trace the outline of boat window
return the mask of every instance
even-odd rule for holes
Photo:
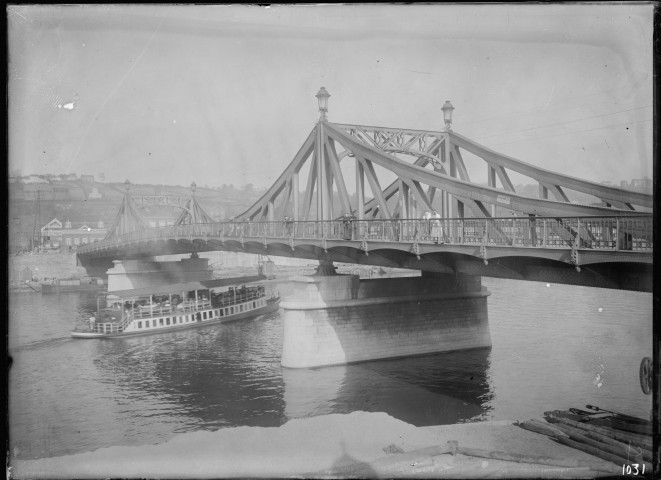
[[[230,307],[231,309],[231,314],[234,314],[234,307]]]
[[[256,308],[256,302],[253,301],[252,303],[252,307],[255,308]]]
[[[183,322],[183,317],[179,317],[179,323],[182,324]]]
[[[161,318],[159,320],[159,325],[163,326],[162,325],[164,324],[164,320],[165,319]]]
[[[142,323],[140,320],[137,324],[137,328],[140,328],[138,329],[142,328]]]
[[[170,317],[166,318],[166,325],[170,325],[170,318],[168,318]]]

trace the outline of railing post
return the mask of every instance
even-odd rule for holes
[[[465,231],[464,220],[462,217],[459,221],[459,242],[460,244],[464,244],[465,235]]]
[[[620,228],[619,221],[619,217],[616,217],[615,242],[615,247],[616,251],[620,251],[620,236],[619,232]]]
[[[543,240],[542,245],[545,249],[547,246],[547,225],[546,218],[544,218],[543,221]]]

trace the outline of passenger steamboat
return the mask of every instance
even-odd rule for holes
[[[97,297],[97,316],[90,318],[88,324],[80,326],[70,333],[72,337],[86,339],[119,337],[139,335],[190,328],[251,318],[279,310],[280,298],[276,292],[267,293],[264,285],[254,283],[266,278],[262,275],[209,280],[163,285],[156,287],[116,291]]]

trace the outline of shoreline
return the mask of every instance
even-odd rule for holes
[[[106,447],[91,452],[32,460],[10,460],[11,476],[18,478],[229,478],[243,477],[264,478],[343,478],[365,477],[416,478],[483,478],[496,476],[510,478],[592,478],[617,474],[618,466],[553,441],[548,437],[525,430],[515,425],[513,421],[489,421],[436,426],[416,427],[381,412],[355,412],[289,420],[280,427],[237,427],[184,433],[158,445]],[[571,467],[481,458],[448,451],[448,442],[456,443],[460,448],[489,450],[536,457],[542,456],[566,464],[568,458],[580,461],[579,465],[596,465],[598,469],[583,466]]]

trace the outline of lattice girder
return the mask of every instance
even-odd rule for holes
[[[466,207],[477,217],[493,216],[496,206],[501,206],[517,214],[547,216],[607,215],[623,210],[631,213],[634,205],[649,208],[653,203],[650,195],[607,186],[548,171],[490,150],[454,132],[439,132],[337,124],[321,120],[310,133],[293,160],[272,186],[250,209],[238,216],[238,220],[280,220],[291,213],[293,220],[329,220],[347,213],[357,214],[358,218],[407,218],[411,215],[421,216],[418,207],[427,211],[433,211],[436,199],[441,202],[441,216],[463,216]],[[462,149],[484,161],[489,173],[488,187],[471,182],[462,154]],[[540,184],[540,198],[517,194],[507,171],[527,176]],[[604,201],[608,206],[592,206],[571,204],[564,188],[592,195]],[[351,201],[340,164],[352,160],[356,165],[356,201]],[[299,206],[299,174],[304,165],[309,166],[304,193],[303,204]],[[390,172],[398,179],[383,187],[375,166]],[[372,194],[371,198],[365,198],[365,180]],[[546,198],[550,192],[555,199]],[[411,157],[405,161],[402,156]]]

